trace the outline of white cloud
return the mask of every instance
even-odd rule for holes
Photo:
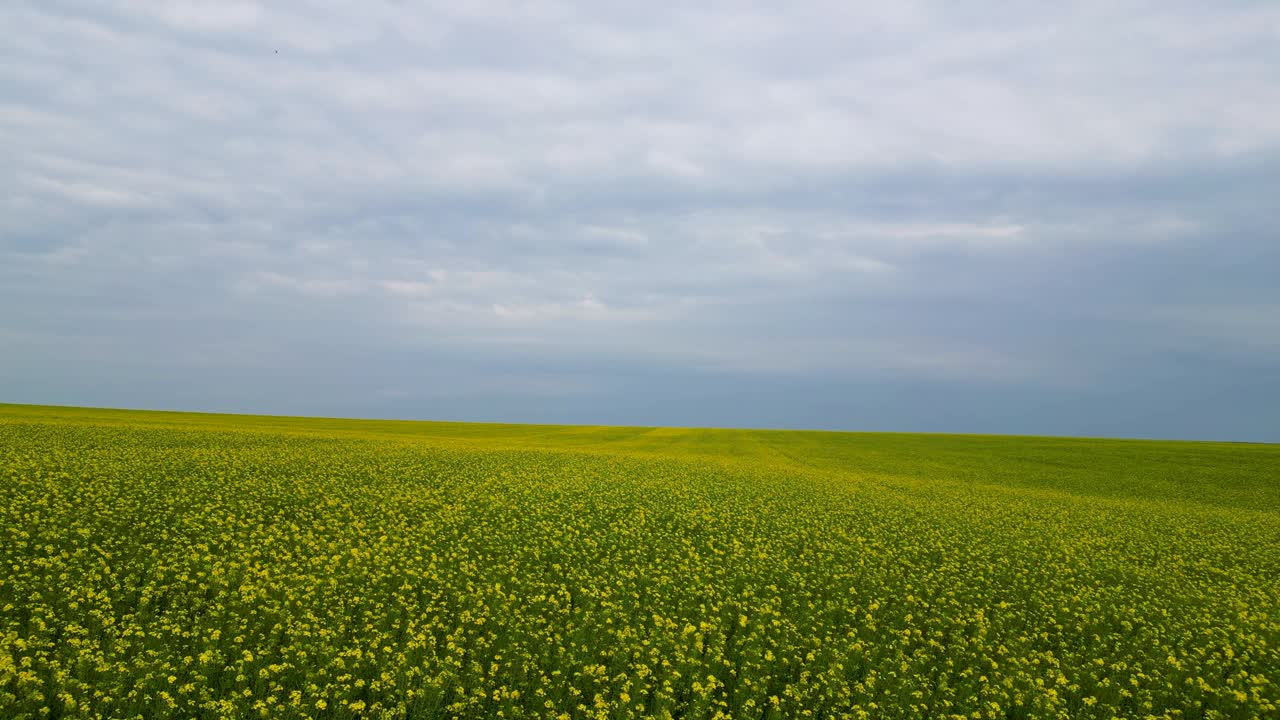
[[[331,298],[351,295],[361,290],[361,283],[356,280],[343,278],[339,279],[326,279],[285,274],[272,271],[260,271],[249,274],[237,285],[242,292],[255,293],[267,290],[285,290],[306,296]]]
[[[207,31],[242,31],[256,27],[263,17],[262,7],[258,3],[233,0],[221,0],[217,3],[191,2],[180,0],[166,0],[155,4],[151,9],[165,22],[180,29]],[[147,5],[138,5],[141,9]]]
[[[146,205],[149,199],[136,192],[122,191],[86,182],[66,182],[48,178],[32,178],[27,182],[28,187],[54,192],[69,201],[83,204],[114,207],[125,207]]]

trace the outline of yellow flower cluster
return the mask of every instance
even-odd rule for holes
[[[767,718],[1280,718],[1280,450],[1262,446],[601,428],[531,428],[257,419],[0,408],[0,718]]]

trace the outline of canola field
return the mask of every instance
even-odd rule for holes
[[[1035,438],[349,421],[0,406],[0,718],[1280,718],[1280,446]]]

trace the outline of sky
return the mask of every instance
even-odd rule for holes
[[[0,5],[0,402],[443,420],[1034,434],[1280,441],[1280,4],[1272,2],[852,2],[746,3],[296,1],[8,0]]]

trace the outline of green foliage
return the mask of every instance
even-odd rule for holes
[[[490,718],[824,718],[1249,718],[1280,717],[1280,449],[1274,446],[1025,438],[443,424],[237,417],[0,406],[0,716],[7,718]]]

